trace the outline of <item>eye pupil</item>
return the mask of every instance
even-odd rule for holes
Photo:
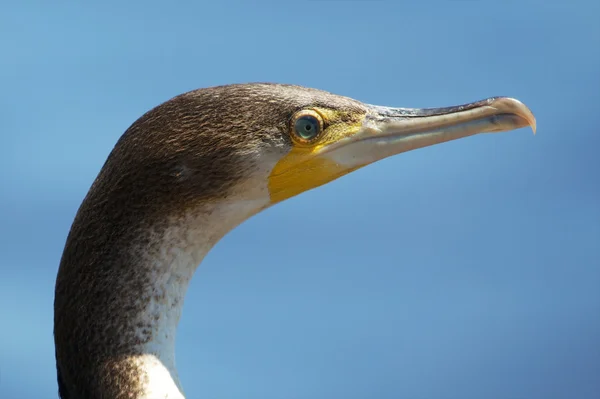
[[[295,130],[297,135],[306,140],[310,140],[316,137],[319,133],[320,127],[319,122],[314,116],[310,115],[306,115],[301,117],[296,120],[295,125]]]

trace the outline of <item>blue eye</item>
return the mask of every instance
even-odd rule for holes
[[[311,115],[304,115],[295,119],[294,128],[295,132],[297,136],[303,140],[309,141],[314,139],[320,134],[321,130],[321,125],[319,120],[315,116]]]

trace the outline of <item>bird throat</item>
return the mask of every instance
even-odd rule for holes
[[[208,226],[202,228],[202,222],[192,215],[188,215],[180,220],[172,222],[162,233],[149,240],[149,246],[132,248],[134,252],[140,255],[138,268],[144,275],[139,278],[147,283],[142,292],[132,293],[135,297],[130,299],[135,302],[140,300],[143,304],[138,313],[133,316],[127,324],[132,336],[136,337],[136,341],[129,343],[135,353],[131,362],[140,381],[143,398],[162,397],[184,399],[183,390],[178,377],[175,360],[175,342],[177,329],[189,283],[196,269],[218,238],[204,234],[212,229]]]
[[[184,215],[171,220],[167,228],[148,241],[147,248],[131,248],[134,252],[141,255],[139,268],[145,272],[144,280],[149,282],[143,293],[132,293],[136,299],[141,298],[145,305],[129,324],[139,341],[134,346],[136,371],[142,383],[143,398],[184,398],[183,390],[178,377],[175,361],[175,341],[177,329],[189,283],[199,264],[214,245],[229,231],[265,206],[261,203],[252,201],[244,203],[219,204],[207,209],[191,209]]]

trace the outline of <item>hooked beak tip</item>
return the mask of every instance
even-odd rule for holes
[[[512,114],[523,120],[523,124],[521,127],[530,126],[535,136],[537,128],[536,118],[530,109],[523,103],[517,99],[506,97],[497,97],[489,100],[490,104],[488,106],[494,109],[499,113],[508,114]]]

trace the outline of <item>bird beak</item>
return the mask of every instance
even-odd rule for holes
[[[368,109],[361,122],[346,129],[340,129],[343,133],[330,142],[313,148],[296,148],[276,164],[269,178],[269,188],[272,203],[276,203],[334,180],[357,169],[385,158],[404,152],[485,132],[500,132],[531,126],[535,134],[536,122],[531,111],[522,103],[514,98],[496,97],[485,100],[453,107],[421,109],[393,108],[371,105],[363,105]]]
[[[529,108],[516,99],[504,97],[496,97],[472,103],[453,107],[419,109],[403,108],[394,108],[372,105],[367,105],[368,111],[359,132],[329,146],[325,150],[327,157],[339,164],[354,169],[400,153],[481,133],[498,132],[507,131],[530,126],[535,134],[536,120]]]

